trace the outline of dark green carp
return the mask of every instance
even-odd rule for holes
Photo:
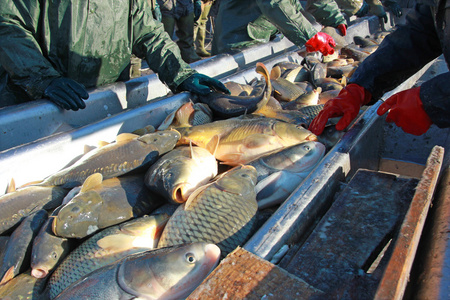
[[[49,294],[52,299],[63,291],[67,287],[89,273],[106,265],[117,261],[125,256],[155,248],[162,230],[167,221],[170,216],[163,214],[157,215],[145,216],[125,222],[121,224],[107,228],[87,239],[68,255],[51,276],[48,285]]]
[[[79,193],[66,204],[59,212],[53,221],[53,232],[58,236],[70,238],[83,238],[99,230],[149,213],[164,203],[163,199],[157,195],[151,193],[145,185],[143,175],[131,175],[107,179],[103,181],[101,173],[95,173],[86,179]]]
[[[195,242],[202,242],[213,243],[219,246],[224,257],[239,245],[243,245],[252,233],[257,207],[255,188],[257,175],[256,168],[244,165],[230,170],[219,175],[216,180],[198,189],[189,197],[187,201],[178,208],[171,217],[162,233],[158,247],[164,247]]]
[[[65,290],[55,299],[59,300],[74,299],[106,299],[110,300],[129,299],[185,299],[206,277],[217,266],[220,256],[220,250],[215,244],[195,243],[187,245],[152,250],[130,255],[116,262],[103,267],[83,277]]]
[[[129,133],[119,134],[114,142],[90,151],[84,155],[72,165],[57,172],[51,175],[38,184],[46,186],[51,185],[57,185],[67,188],[71,188],[82,184],[87,177],[95,173],[103,174],[104,180],[122,175],[142,166],[152,164],[161,155],[173,149],[180,137],[178,132],[170,130],[146,134],[142,136]]]
[[[8,281],[29,268],[32,245],[33,240],[48,217],[48,212],[42,209],[25,218],[11,235],[8,241],[0,270],[0,277],[1,279],[0,284]]]
[[[26,217],[35,212],[41,209],[49,210],[55,208],[61,204],[68,191],[62,187],[54,186],[43,187],[39,186],[27,186],[7,193],[7,194],[0,196],[0,234],[4,233],[18,224]]]
[[[225,118],[234,117],[247,113],[251,113],[256,111],[265,105],[266,105],[272,93],[272,86],[269,77],[270,76],[268,71],[264,64],[258,62],[256,65],[256,72],[262,74],[265,80],[262,80],[261,83],[254,87],[254,88],[249,96],[238,96],[230,95],[218,92],[212,92],[204,96],[199,95],[199,101],[208,105],[216,116]]]

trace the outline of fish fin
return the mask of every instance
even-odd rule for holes
[[[35,181],[32,181],[24,184],[18,187],[18,189],[21,188],[33,185],[38,185],[44,182],[44,180],[39,180]]]
[[[7,283],[9,281],[14,278],[15,274],[14,276],[15,267],[13,266],[11,266],[5,273],[3,277],[0,282],[0,285]]]
[[[340,83],[344,88],[347,84],[347,77],[344,75],[343,75],[341,80]]]
[[[87,145],[84,145],[83,154],[86,154],[92,150],[96,149],[96,147]]]
[[[190,158],[194,160],[197,160],[197,158],[193,149],[192,140],[189,140],[190,152]]]
[[[155,127],[152,125],[148,125],[142,128],[137,129],[132,132],[134,134],[136,134],[140,136],[150,133],[152,133],[156,131]]]
[[[273,136],[261,133],[256,133],[250,135],[246,137],[242,140],[242,145],[240,146],[250,149],[258,148],[267,145],[271,142],[269,141],[276,138]]]
[[[118,135],[117,134],[116,141],[117,143],[122,142],[126,142],[134,139],[140,136],[132,133],[122,133]]]
[[[241,153],[229,153],[227,154],[222,156],[221,159],[221,164],[229,165],[234,166],[239,165],[241,162],[243,154]]]
[[[193,103],[191,102],[189,102],[185,104],[180,108],[176,111],[176,118],[181,127],[188,127],[192,126],[190,124],[191,117],[192,115],[195,111],[193,107]]]
[[[275,80],[279,78],[280,78],[281,74],[281,68],[278,66],[276,66],[272,68],[270,72],[270,78],[271,80]]]
[[[106,236],[101,239],[97,241],[97,245],[101,248],[109,253],[109,254],[113,253],[122,252],[134,248],[146,248],[153,249],[155,246],[155,239],[147,236],[143,237],[143,236],[128,235],[126,234],[120,233],[118,234],[110,235]]]
[[[322,88],[321,87],[317,87],[315,90],[316,93],[319,94],[322,92]]]
[[[15,183],[14,178],[11,178],[11,179],[6,188],[5,194],[6,193],[10,193],[16,191]]]
[[[176,110],[172,112],[164,119],[164,120],[157,129],[159,131],[165,130],[169,128],[169,127],[173,122],[175,118],[177,110]]]
[[[215,156],[217,150],[220,142],[220,138],[219,135],[214,135],[208,143],[207,142],[206,148],[211,154]]]
[[[108,145],[111,143],[104,141],[98,141],[97,144],[98,144],[98,148],[100,148]]]
[[[103,177],[101,173],[95,173],[86,178],[81,188],[80,193],[86,192],[87,191],[93,189],[102,183],[103,179]]]
[[[160,214],[145,216],[147,219],[146,223],[149,224],[145,227],[149,229],[149,234],[142,232],[142,228],[140,224],[132,223],[126,223],[121,226],[120,231],[122,234],[126,234],[131,236],[135,236],[144,235],[151,238],[156,238],[157,236],[162,230],[166,224],[169,219],[169,215],[165,213]]]

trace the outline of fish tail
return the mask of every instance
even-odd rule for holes
[[[14,274],[15,268],[14,266],[11,266],[5,273],[1,281],[0,280],[0,285],[2,285],[6,283],[12,279],[14,278]]]

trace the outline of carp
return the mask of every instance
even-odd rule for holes
[[[214,181],[196,190],[173,214],[167,223],[161,235],[158,247],[164,247],[195,242],[215,243],[221,250],[223,257],[232,251],[239,245],[243,245],[252,233],[257,207],[255,188],[257,177],[256,169],[252,166],[243,165],[232,169],[219,175]]]
[[[131,255],[88,274],[80,279],[65,290],[55,299],[59,300],[68,299],[107,299],[112,300],[117,299],[184,299],[196,288],[217,265],[220,257],[220,250],[216,245],[204,243],[194,243],[187,245],[151,250]]]
[[[103,146],[90,151],[84,155],[73,164],[53,174],[46,178],[41,182],[36,184],[42,186],[55,185],[67,188],[71,188],[82,184],[87,177],[95,173],[101,173],[104,179],[108,179],[122,175],[142,166],[152,164],[158,157],[174,148],[180,136],[178,132],[170,130],[146,134],[142,136],[129,133],[124,133],[117,136],[116,141],[112,143],[107,143]]]
[[[169,217],[164,213],[159,215],[148,215],[117,225],[109,227],[95,234],[82,243],[68,255],[51,276],[48,285],[49,294],[52,299],[63,291],[67,287],[89,273],[106,265],[117,261],[125,256],[155,248],[160,235]]]
[[[234,117],[247,113],[251,113],[266,105],[272,93],[272,86],[269,77],[269,72],[263,63],[258,62],[256,65],[256,72],[260,73],[266,79],[260,81],[261,83],[255,86],[249,96],[235,96],[217,92],[212,92],[204,96],[198,95],[199,101],[208,105],[216,116],[225,118]]]
[[[150,192],[145,185],[143,176],[139,175],[131,175],[107,179],[103,181],[101,173],[95,173],[86,179],[79,193],[65,205],[53,219],[53,231],[55,235],[70,238],[83,238],[101,229],[123,222],[127,220],[147,214],[163,204],[164,200]]]
[[[220,120],[207,124],[185,128],[176,128],[181,134],[180,144],[188,144],[191,142],[195,145],[208,149],[219,160],[224,164],[232,166],[236,166],[248,162],[262,154],[277,149],[297,144],[306,140],[317,140],[317,138],[313,133],[301,126],[284,122],[271,118],[263,118],[232,118],[225,120]]]
[[[209,151],[204,148],[192,146],[180,146],[165,154],[147,170],[145,177],[145,184],[150,190],[161,195],[170,202],[177,204],[185,202],[190,194],[199,187],[205,184],[218,174],[218,164],[215,157]]]

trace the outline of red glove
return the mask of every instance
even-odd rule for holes
[[[331,36],[327,34],[322,32],[318,32],[318,33],[306,42],[305,45],[308,53],[309,52],[313,52],[320,51],[324,56],[333,54],[334,53],[334,49],[332,48],[336,46],[336,44],[334,40]]]
[[[337,27],[337,28],[341,33],[342,36],[346,36],[347,31],[347,27],[346,24],[339,24]]]
[[[420,87],[409,89],[393,95],[386,100],[383,104],[381,104],[377,111],[377,115],[382,115],[389,110],[386,120],[388,122],[395,122],[396,125],[402,128],[404,132],[416,135],[422,135],[428,130],[432,123],[431,119],[424,110],[422,102],[420,98]]]
[[[361,86],[354,84],[349,84],[341,90],[337,97],[326,102],[323,109],[311,123],[309,127],[310,131],[319,136],[323,131],[329,118],[343,116],[336,125],[336,130],[343,130],[356,118],[362,105],[367,104],[371,99],[371,93]]]

